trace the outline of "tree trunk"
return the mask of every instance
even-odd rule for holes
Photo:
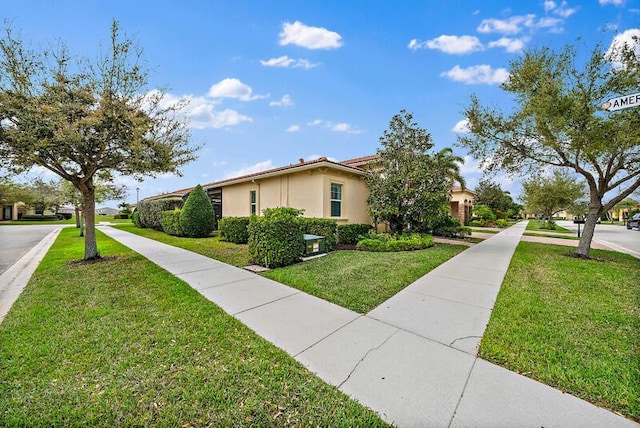
[[[598,207],[594,207],[590,206],[589,211],[586,217],[584,226],[576,252],[576,256],[577,255],[581,257],[588,258],[597,220],[600,214],[600,210]]]
[[[91,181],[88,181],[82,192],[83,200],[83,210],[85,221],[85,253],[84,260],[94,259],[100,257],[97,246],[95,230],[95,190]]]
[[[81,213],[78,206],[75,206],[75,212],[76,228],[80,228],[81,226],[81,221],[80,217]]]

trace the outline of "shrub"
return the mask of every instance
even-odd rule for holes
[[[490,207],[486,205],[479,204],[473,208],[473,212],[474,216],[479,217],[486,222],[492,222],[496,220],[496,215]]]
[[[366,251],[386,252],[409,251],[418,250],[428,248],[433,246],[433,238],[431,235],[414,233],[414,234],[391,236],[387,234],[370,234],[369,237],[360,240],[357,245],[357,250]]]
[[[150,228],[158,230],[162,230],[162,212],[183,207],[183,200],[179,198],[166,198],[168,199],[150,200],[141,200],[136,211],[139,212],[139,220],[142,227]]]
[[[509,222],[505,219],[498,219],[495,224],[499,228],[506,228],[509,226]]]
[[[304,233],[322,236],[325,238],[326,251],[331,251],[335,250],[337,243],[337,223],[334,219],[314,218],[300,218]]]
[[[484,222],[482,220],[478,219],[474,219],[469,222],[469,226],[474,227],[482,227],[484,226]]]
[[[139,228],[143,228],[144,227],[141,222],[140,219],[139,213],[137,210],[133,212],[132,217],[132,221],[135,226]]]
[[[58,220],[58,216],[56,215],[51,215],[35,214],[33,215],[24,215],[19,219],[22,221],[54,221]]]
[[[190,193],[181,211],[180,220],[181,226],[184,236],[195,237],[207,237],[216,227],[214,209],[210,199],[202,187],[198,184]]]
[[[365,236],[372,230],[373,226],[366,224],[346,224],[342,225],[337,225],[337,242],[341,244],[356,244],[360,238],[360,237]]]
[[[181,224],[181,210],[179,209],[168,211],[164,211],[162,214],[162,225],[164,232],[170,235],[177,236],[185,236]]]
[[[249,233],[248,248],[250,255],[255,262],[266,267],[276,267],[289,265],[297,261],[304,254],[304,247],[303,228],[299,218],[301,211],[289,208],[277,208],[273,209],[265,209],[263,217],[254,216],[250,218],[248,229]]]
[[[218,228],[222,239],[231,242],[238,244],[247,244],[249,237],[248,227],[250,219],[250,217],[226,217],[218,220]]]
[[[119,214],[115,214],[113,217],[113,219],[120,219],[121,217],[121,215]]]
[[[120,213],[116,215],[120,216],[117,218],[124,219],[128,219],[129,217],[129,213],[121,212]],[[117,216],[114,216],[114,220],[116,217]]]

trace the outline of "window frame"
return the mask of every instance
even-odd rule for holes
[[[257,191],[255,190],[251,190],[249,196],[250,211],[250,215],[257,215]]]
[[[343,183],[330,182],[330,218],[343,218],[344,185]],[[339,189],[339,194],[338,192],[339,199],[334,199],[334,185]],[[338,211],[338,215],[334,215],[334,203],[337,203]]]

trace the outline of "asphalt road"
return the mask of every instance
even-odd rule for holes
[[[595,230],[594,235],[594,239],[617,250],[640,256],[640,232],[636,229],[628,230],[625,226],[601,224],[597,224]],[[558,221],[558,225],[577,232],[577,225],[570,221]]]
[[[5,271],[52,231],[61,227],[56,225],[21,225],[17,226],[0,226],[0,274],[4,273]]]

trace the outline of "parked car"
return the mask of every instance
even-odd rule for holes
[[[626,225],[627,229],[638,228],[640,231],[640,213],[637,213],[628,219]]]

